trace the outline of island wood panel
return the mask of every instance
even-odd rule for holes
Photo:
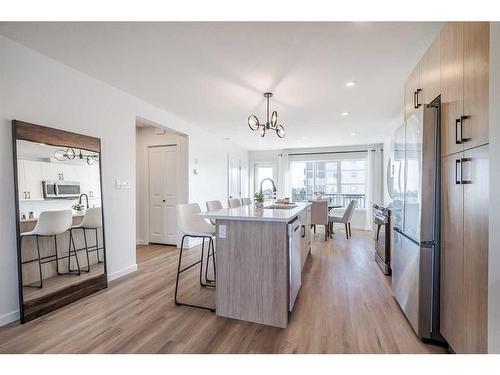
[[[464,217],[463,208],[463,185],[456,183],[456,161],[462,157],[461,153],[457,155],[452,155],[441,158],[441,259],[440,282],[440,326],[441,332],[454,351],[463,353],[465,346],[465,326],[464,285],[464,247],[463,224]]]
[[[17,120],[12,121],[14,135],[17,140],[23,140],[55,146],[68,147],[83,149],[100,153],[101,151],[100,139],[93,137],[67,131],[29,123]]]
[[[463,59],[464,50],[463,46],[464,34],[463,36],[464,27],[462,22],[448,22],[443,28],[440,35],[441,41],[440,45],[441,61],[441,111],[442,115],[441,120],[441,155],[444,156],[459,152],[463,150],[463,144],[456,144],[456,120],[461,118],[463,114],[463,101],[464,93],[463,76],[464,72]]]
[[[464,114],[467,118],[463,120],[463,135],[466,140],[463,146],[467,149],[488,143],[489,135],[489,22],[465,22],[463,27],[464,45],[464,62],[463,66],[464,72],[463,87],[464,103]]]
[[[217,269],[216,307],[216,315],[283,328],[287,327],[288,317],[288,268],[287,223],[234,220],[217,220],[216,261]],[[226,225],[226,238],[219,238],[219,229],[221,225]]]
[[[489,162],[488,145],[464,151],[464,179],[469,183],[463,184],[464,194],[464,230],[464,275],[465,287],[464,305],[466,320],[465,353],[487,353],[488,289],[488,247],[489,171]]]

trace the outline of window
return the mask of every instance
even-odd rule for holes
[[[260,182],[266,178],[269,178],[276,182],[276,167],[275,163],[259,162],[255,163],[254,174],[254,191],[256,192],[260,191]],[[264,195],[264,200],[273,200],[273,189],[271,181],[265,181],[262,186],[262,190]]]
[[[332,205],[338,205],[345,208],[353,198],[356,202],[356,208],[366,208],[366,159],[349,159],[347,160],[290,161],[290,172],[292,195],[292,201],[299,201],[311,200],[319,198],[328,199]]]

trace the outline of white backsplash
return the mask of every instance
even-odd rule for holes
[[[26,214],[28,217],[28,213],[32,211],[34,212],[34,217],[39,217],[40,212],[47,211],[62,210],[67,209],[71,209],[73,204],[78,203],[78,199],[53,199],[49,200],[33,201],[23,201],[19,202],[19,207],[20,215]],[[98,198],[90,198],[89,201],[89,207],[101,207],[101,200]],[[85,204],[85,199],[83,199],[82,203]]]

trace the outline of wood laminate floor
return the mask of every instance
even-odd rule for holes
[[[321,231],[314,237],[312,253],[305,266],[302,285],[288,329],[281,329],[219,317],[207,311],[174,306],[173,299],[178,252],[174,247],[152,245],[138,247],[139,270],[111,283],[108,289],[24,325],[13,323],[0,329],[0,352],[5,353],[444,353],[444,348],[425,344],[418,340],[391,294],[390,280],[381,273],[373,259],[371,232],[353,231],[352,239],[346,240],[342,230],[337,230],[337,236],[325,243]],[[214,306],[214,290],[199,287],[197,268],[184,273],[180,298]],[[186,251],[186,263],[199,257],[199,247]]]

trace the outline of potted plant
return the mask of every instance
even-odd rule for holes
[[[73,210],[79,212],[83,212],[85,209],[85,205],[76,203],[72,207]]]
[[[263,208],[264,196],[265,195],[261,192],[257,192],[254,194],[255,208]]]

